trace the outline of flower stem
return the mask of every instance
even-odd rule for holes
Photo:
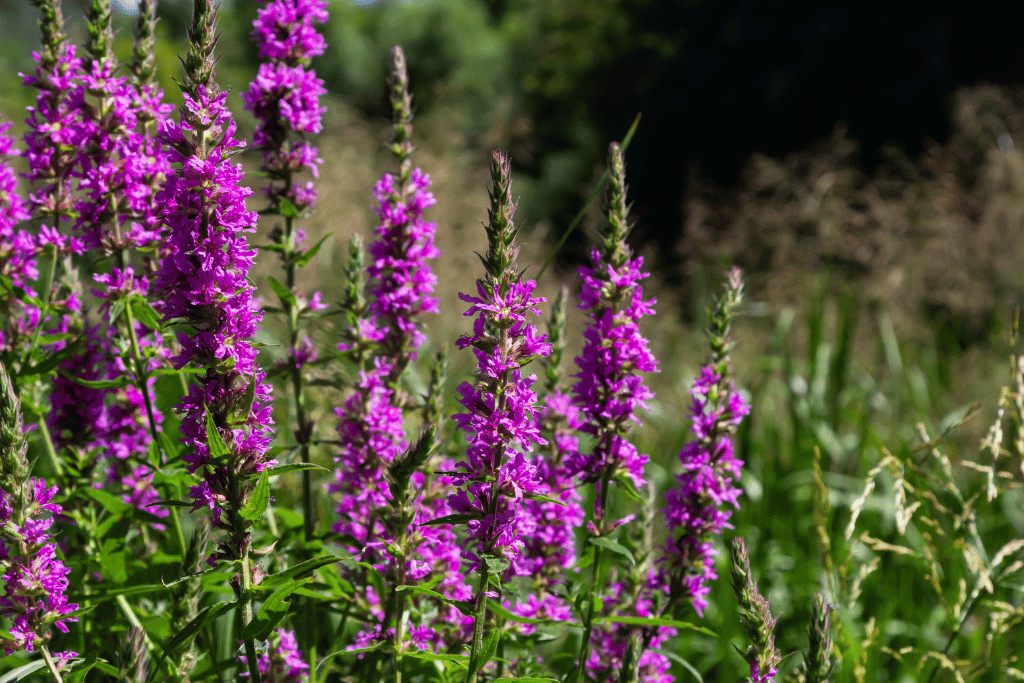
[[[63,468],[61,464],[55,448],[44,416],[40,415],[38,423],[45,447],[48,459],[57,477],[59,478],[63,477]]]
[[[47,667],[53,680],[57,683],[63,683],[63,680],[49,651],[45,643],[39,645],[39,648],[44,658]]]
[[[485,564],[480,567],[480,581],[476,598],[473,637],[468,665],[466,683],[474,683],[478,670],[483,667],[479,660],[483,644],[483,628],[486,615],[486,589],[489,578],[489,571]]]

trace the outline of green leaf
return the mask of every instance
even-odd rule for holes
[[[336,556],[330,555],[310,559],[293,566],[274,574],[264,577],[263,581],[255,588],[259,590],[266,590],[275,589],[286,584],[291,580],[312,572],[323,566],[338,562],[342,559]]]
[[[687,622],[678,621],[666,618],[623,616],[599,616],[594,618],[594,622],[616,623],[640,626],[661,626],[687,630],[693,630],[708,636],[717,637],[715,633],[706,628]]]
[[[154,514],[125,503],[119,498],[103,490],[85,487],[80,490],[84,495],[98,502],[107,512],[116,517],[124,516],[135,520],[158,524],[166,523],[166,520]]]
[[[314,470],[327,471],[331,471],[326,468],[313,463],[294,463],[285,465],[277,465],[266,469],[271,477],[280,475],[296,471]]]
[[[272,289],[278,297],[285,309],[290,310],[296,308],[296,300],[294,294],[282,283],[272,276],[268,276],[268,281]]]
[[[246,387],[246,391],[241,402],[234,410],[234,422],[238,424],[244,424],[251,412],[253,403],[255,398],[255,392],[258,384],[255,369],[251,378]]]
[[[497,628],[488,631],[485,637],[479,656],[479,667],[477,671],[485,667],[494,655],[497,649],[501,634]]]
[[[230,455],[230,451],[220,435],[219,431],[213,420],[212,414],[207,410],[205,419],[207,438],[207,443],[209,450],[210,456],[215,459],[223,458]]]
[[[294,218],[299,216],[300,212],[294,203],[286,197],[279,197],[278,208],[280,215],[287,218]]]
[[[242,640],[265,640],[270,634],[273,628],[277,626],[285,617],[290,607],[290,596],[299,588],[310,581],[312,577],[306,577],[292,582],[280,588],[268,597],[250,623],[244,627],[240,636]]]
[[[452,514],[430,520],[421,524],[420,526],[437,525],[447,524],[452,525],[463,524],[471,520],[477,519],[481,519],[482,515],[467,513],[465,514]]]
[[[495,679],[494,683],[509,683],[513,682],[526,683],[560,683],[555,679],[531,677],[526,677],[514,678],[504,677],[502,678]]]
[[[539,619],[519,616],[511,612],[492,599],[488,599],[487,604],[489,611],[506,620],[519,623],[539,625],[546,624],[555,624],[568,626],[582,628],[582,625],[574,622],[545,619]]]
[[[157,331],[161,330],[161,315],[140,295],[136,294],[129,298],[130,312],[133,317],[144,325],[152,330]]]
[[[140,595],[164,591],[168,588],[158,583],[125,587],[101,589],[97,587],[93,587],[91,592],[87,595],[83,594],[73,594],[69,596],[69,602],[78,602],[87,600],[95,604],[99,604],[114,599],[119,596]]]
[[[628,549],[612,539],[605,537],[589,538],[589,543],[600,547],[625,557],[630,564],[635,567],[636,563],[632,554]]]
[[[548,496],[530,493],[524,493],[523,497],[527,499],[553,503],[563,507],[567,507],[566,503],[558,499]]]
[[[76,377],[62,370],[58,370],[60,374],[67,379],[80,385],[91,388],[100,389],[107,389],[120,388],[129,384],[130,380],[127,375],[123,375],[117,378],[100,380],[87,380]]]
[[[45,358],[38,363],[19,373],[19,378],[25,378],[40,375],[46,375],[55,369],[58,365],[76,352],[78,346],[83,339],[80,337],[74,341],[69,343],[62,349]]]
[[[295,258],[294,262],[297,267],[303,267],[318,253],[326,239],[331,236],[332,233],[327,233],[324,237],[319,240],[315,245]]]
[[[408,585],[396,586],[396,591],[401,592],[409,591],[432,597],[444,603],[452,605],[468,616],[473,616],[473,605],[468,601],[461,601],[448,598],[441,594],[432,590],[420,586]]]
[[[84,487],[80,489],[81,493],[99,503],[105,510],[113,515],[119,516],[132,510],[134,507],[124,502],[119,498],[105,491],[88,487]]]
[[[236,606],[234,602],[220,602],[203,608],[181,631],[176,634],[166,643],[160,656],[150,671],[150,676],[158,670],[161,664],[168,654],[197,634],[206,625],[229,611]]]
[[[402,653],[402,657],[409,657],[422,660],[433,661],[452,661],[467,662],[469,658],[468,655],[444,654],[437,654],[427,651],[410,651]]]
[[[270,491],[268,471],[265,467],[257,484],[245,505],[238,513],[241,518],[247,521],[254,522],[260,518],[266,511],[270,501]]]
[[[484,560],[491,574],[500,574],[509,568],[509,562],[504,559],[484,555]]]
[[[22,680],[28,675],[46,666],[45,660],[40,659],[12,670],[0,677],[0,683],[11,683]]]
[[[78,662],[73,662],[71,672],[63,676],[64,683],[82,683],[89,672],[94,666],[96,662],[96,656],[93,655],[88,658]]]
[[[118,319],[119,319],[125,308],[126,303],[124,299],[118,299],[111,303],[108,313],[109,321],[111,325],[115,324]]]
[[[63,614],[53,614],[41,620],[43,625],[67,619],[76,619],[93,611],[97,607],[95,604]]]
[[[635,501],[642,504],[646,502],[644,498],[637,488],[634,482],[624,473],[619,473],[613,477],[613,480],[621,487],[627,495]]]
[[[38,299],[31,295],[24,289],[18,286],[15,286],[11,280],[4,276],[0,276],[0,285],[12,294],[17,300],[31,304],[38,308],[42,308],[42,302]]]

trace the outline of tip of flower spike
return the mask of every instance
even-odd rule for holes
[[[413,149],[411,141],[412,133],[412,116],[411,97],[405,55],[400,45],[392,46],[389,70],[390,99],[393,111],[393,133],[390,150],[403,164],[408,161]],[[403,168],[403,174],[408,171]]]
[[[489,219],[486,228],[488,239],[488,250],[481,260],[492,283],[498,283],[508,276],[517,277],[515,262],[519,249],[513,245],[518,232],[512,220],[516,205],[511,196],[511,169],[509,157],[499,149],[492,152],[490,171],[492,186],[489,194],[490,198]]]
[[[620,268],[630,259],[630,251],[625,241],[629,231],[628,218],[628,207],[626,201],[625,166],[623,152],[618,142],[612,142],[609,147],[608,158],[609,180],[605,196],[607,218],[604,229],[603,260],[615,268]]]

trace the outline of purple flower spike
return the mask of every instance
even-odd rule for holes
[[[592,251],[593,267],[580,267],[579,274],[583,286],[580,306],[590,317],[582,353],[576,360],[579,370],[572,394],[585,422],[584,431],[595,436],[597,442],[589,454],[580,453],[567,462],[570,472],[586,481],[601,482],[595,503],[597,520],[603,519],[605,506],[604,495],[607,481],[623,474],[639,487],[644,483],[643,471],[649,456],[640,453],[624,436],[639,419],[635,412],[655,395],[644,383],[640,373],[657,371],[657,363],[638,327],[642,317],[653,314],[653,300],[644,301],[640,281],[648,275],[641,270],[642,258],[632,258],[625,239],[628,233],[624,169],[621,148],[614,142],[608,152],[611,175],[607,196],[608,214],[603,246]]]
[[[532,359],[549,354],[552,347],[527,318],[544,299],[533,296],[535,281],[522,279],[515,260],[519,248],[513,245],[516,230],[511,222],[515,204],[511,201],[509,160],[502,153],[492,155],[491,174],[493,185],[488,233],[489,249],[481,259],[487,272],[485,278],[477,281],[478,296],[459,294],[471,306],[464,315],[475,316],[472,334],[458,339],[459,348],[471,347],[477,359],[477,384],[464,383],[457,389],[466,412],[454,416],[457,425],[466,432],[469,443],[465,462],[460,463],[453,483],[465,487],[447,499],[453,512],[472,516],[466,527],[474,544],[463,553],[471,562],[472,570],[482,566],[484,558],[493,558],[519,575],[529,570],[519,565],[523,546],[520,528],[523,518],[522,501],[528,494],[541,494],[548,490],[539,478],[537,469],[526,457],[535,444],[543,443],[537,423],[533,375],[523,377],[521,368]]]
[[[31,477],[19,399],[6,373],[0,364],[0,565],[5,586],[0,597],[0,616],[13,620],[9,631],[14,639],[2,639],[5,655],[20,649],[32,651],[37,647],[45,647],[51,624],[64,633],[68,632],[68,622],[78,621],[75,617],[63,617],[79,608],[77,604],[69,604],[65,594],[70,570],[57,556],[57,548],[49,532],[55,516],[61,513],[62,507],[52,501],[58,492],[57,486],[48,487],[43,479]],[[54,656],[59,660],[65,661],[75,653],[61,653]]]
[[[213,48],[216,41],[215,14],[211,3],[197,6],[198,15],[190,32],[192,47],[187,59],[183,106],[178,121],[168,121],[164,136],[173,163],[179,164],[157,197],[168,229],[167,250],[154,286],[164,294],[159,308],[167,321],[173,319],[191,325],[192,334],[177,333],[182,352],[173,359],[179,369],[187,364],[205,368],[177,408],[183,413],[181,432],[190,452],[185,458],[191,472],[200,472],[204,481],[190,490],[195,508],[210,508],[215,524],[231,533],[210,560],[247,558],[251,523],[235,513],[244,505],[254,484],[252,476],[275,462],[266,457],[272,437],[270,388],[256,362],[256,348],[248,341],[257,330],[262,317],[248,277],[256,251],[248,246],[243,233],[253,231],[258,216],[246,209],[244,200],[252,191],[239,186],[243,171],[229,160],[244,143],[234,138],[235,125],[225,105],[226,93],[219,93],[213,79]],[[211,422],[226,446],[213,453],[208,436]]]
[[[677,478],[677,487],[666,494],[665,518],[670,532],[658,578],[670,600],[685,599],[690,600],[699,616],[707,607],[706,595],[710,592],[709,582],[717,579],[713,558],[718,554],[710,540],[732,526],[728,522],[742,492],[737,483],[743,463],[734,456],[732,437],[737,426],[750,409],[727,376],[729,344],[726,339],[731,316],[742,297],[742,282],[737,270],[730,275],[725,294],[713,313],[711,330],[712,364],[703,369],[690,391],[692,427],[695,440],[684,446],[679,456],[684,471]]]
[[[321,161],[316,150],[305,140],[304,135],[319,132],[322,128],[321,116],[327,109],[319,105],[319,98],[326,93],[322,82],[309,67],[309,58],[323,53],[326,44],[313,25],[327,22],[327,2],[323,0],[273,0],[259,9],[252,36],[259,46],[260,57],[266,61],[261,64],[256,78],[243,96],[246,109],[252,112],[259,122],[253,141],[263,154],[263,170],[273,182],[263,190],[271,201],[271,208],[284,215],[294,209],[283,210],[282,203],[288,201],[298,212],[312,207],[316,196],[311,183],[296,183],[292,176],[306,167],[316,178]]]

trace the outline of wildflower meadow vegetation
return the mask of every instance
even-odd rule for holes
[[[450,245],[439,241],[430,174],[417,160],[412,86],[402,48],[392,48],[389,69],[391,170],[365,191],[379,222],[368,248],[354,235],[330,297],[299,285],[325,242],[306,238],[304,223],[317,202],[325,89],[313,66],[326,49],[327,0],[261,1],[250,35],[261,63],[249,89],[235,95],[218,85],[218,9],[214,0],[194,0],[180,76],[181,107],[169,104],[155,77],[156,0],[140,0],[130,61],[115,57],[111,0],[92,0],[85,45],[72,44],[59,0],[35,0],[42,40],[22,83],[34,93],[21,137],[0,124],[0,636],[0,683],[19,680],[85,681],[446,682],[721,681],[1000,681],[1024,678],[1024,499],[1024,361],[1012,340],[1004,390],[934,422],[918,409],[920,369],[906,359],[890,325],[880,330],[889,375],[877,380],[857,368],[850,351],[854,311],[844,304],[829,326],[823,309],[809,314],[807,344],[791,344],[785,315],[746,387],[732,368],[748,308],[741,271],[726,270],[707,314],[703,367],[687,368],[657,358],[650,334],[658,315],[643,257],[634,253],[624,152],[633,133],[609,145],[599,193],[602,219],[587,261],[552,301],[539,292],[546,267],[524,262],[510,158],[491,153],[485,251],[461,279],[460,302],[439,300],[437,260]],[[684,384],[689,406],[673,414],[656,402],[657,379]],[[970,418],[991,424],[980,446],[965,451],[956,430]],[[461,337],[442,339],[434,322],[448,307],[463,318]],[[257,121],[250,140],[239,133],[237,104]],[[260,159],[259,173],[243,173],[242,151]],[[257,263],[273,270],[265,284],[253,281]]]

